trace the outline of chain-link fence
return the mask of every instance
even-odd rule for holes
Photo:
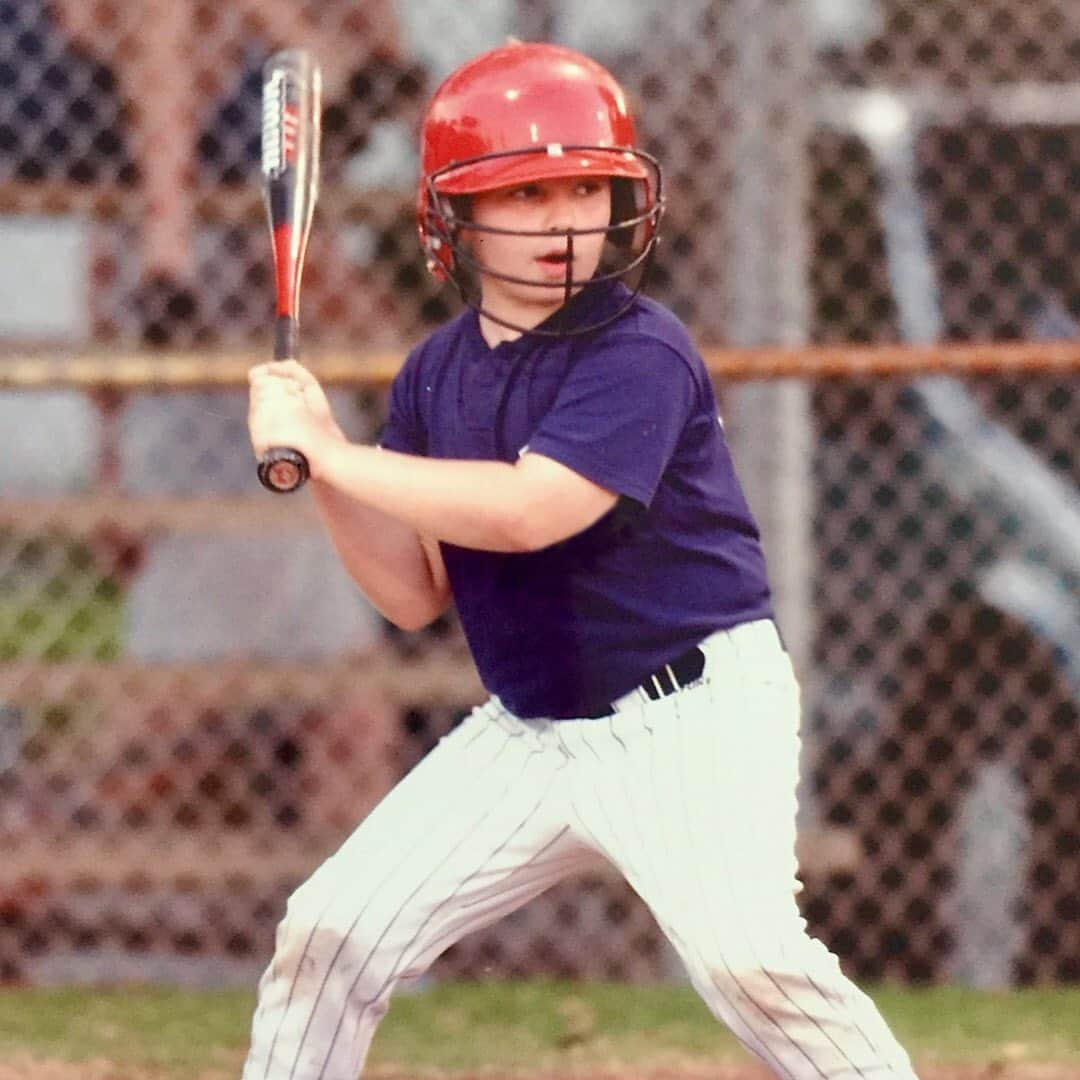
[[[326,73],[324,184],[304,285],[305,334],[317,362],[335,356],[335,408],[353,437],[372,439],[384,410],[384,380],[340,373],[352,352],[394,355],[457,307],[425,274],[412,223],[416,121],[426,95],[455,63],[513,33],[563,40],[598,55],[634,97],[645,146],[663,159],[669,204],[652,292],[676,309],[707,347],[1028,342],[1023,371],[984,358],[978,374],[952,368],[944,348],[931,376],[893,361],[891,375],[865,375],[868,353],[837,351],[825,377],[722,382],[724,419],[765,532],[785,628],[805,684],[805,912],[856,975],[994,983],[1076,978],[1080,964],[1078,727],[1080,694],[1080,390],[1075,342],[1080,310],[1080,16],[1071,0],[682,1],[666,4],[476,3],[468,20],[433,2],[344,4],[0,0],[0,337],[11,345],[0,415],[9,449],[0,492],[0,977],[48,980],[130,974],[212,980],[251,978],[265,960],[286,893],[481,694],[452,618],[417,636],[394,632],[354,593],[303,500],[288,508],[253,487],[242,390],[211,386],[267,350],[271,268],[257,185],[259,66],[273,47],[309,44]],[[564,886],[442,958],[441,975],[550,971],[647,979],[669,975],[669,956],[649,915],[621,882],[593,879]],[[188,350],[183,392],[154,386],[176,367],[175,349]],[[69,358],[89,346],[98,358],[91,378]],[[34,390],[48,357],[70,361]]]

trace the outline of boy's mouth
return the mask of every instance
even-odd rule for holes
[[[569,260],[568,252],[564,249],[549,252],[537,257],[537,261],[541,262],[548,265],[565,265]]]

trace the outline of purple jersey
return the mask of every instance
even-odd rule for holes
[[[449,322],[411,352],[393,385],[388,422],[380,444],[387,449],[436,458],[515,461],[522,452],[543,454],[621,496],[615,508],[589,529],[540,551],[510,554],[440,545],[458,613],[482,680],[516,715],[562,718],[586,715],[627,692],[651,673],[716,630],[773,615],[758,531],[732,466],[707,372],[683,324],[663,306],[639,296],[624,314],[605,327],[577,337],[552,338],[529,334],[491,349],[481,336],[478,317],[471,309]],[[548,322],[567,318],[593,323],[628,300],[625,285],[611,283],[588,287]]]

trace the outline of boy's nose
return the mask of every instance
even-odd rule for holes
[[[553,232],[564,232],[574,227],[575,223],[574,209],[572,203],[569,199],[554,199],[549,207],[548,220],[548,227]]]

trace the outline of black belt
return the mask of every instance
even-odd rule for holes
[[[700,647],[694,646],[644,679],[636,689],[643,691],[650,700],[656,700],[674,693],[683,687],[699,679],[703,675],[705,664],[705,654]],[[596,719],[616,714],[616,710],[613,704],[608,704],[583,715],[584,719]]]

